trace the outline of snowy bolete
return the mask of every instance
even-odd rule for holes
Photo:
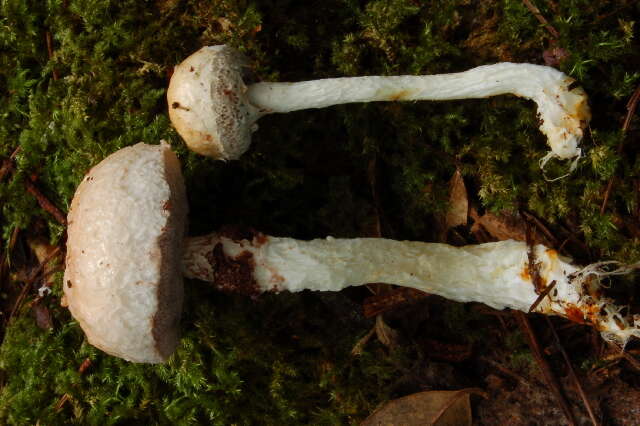
[[[178,161],[168,145],[137,144],[110,155],[88,173],[78,188],[70,209],[64,291],[68,307],[87,335],[89,342],[108,353],[138,362],[163,362],[177,346],[183,287],[182,272],[188,277],[212,282],[220,290],[255,295],[265,292],[313,290],[338,291],[348,286],[380,282],[410,287],[462,302],[481,302],[497,309],[509,308],[527,311],[536,303],[535,312],[558,315],[593,325],[608,339],[623,344],[633,335],[640,336],[640,318],[622,315],[619,307],[601,295],[597,265],[581,269],[542,244],[533,248],[540,280],[531,279],[529,249],[524,242],[506,241],[461,247],[432,243],[399,241],[377,238],[299,240],[269,236],[259,233],[242,234],[229,231],[183,239],[187,210],[186,198]]]
[[[68,232],[66,266],[63,282],[65,301],[74,317],[80,324],[90,343],[108,353],[136,362],[161,362],[172,353],[177,345],[183,293],[182,272],[179,260],[182,254],[187,210],[187,204],[179,161],[167,144],[157,145],[140,144],[122,149],[112,154],[90,170],[76,190],[68,215]]]
[[[167,97],[170,119],[191,150],[207,156],[224,160],[237,159],[249,148],[252,132],[257,129],[256,121],[264,115],[357,102],[413,100],[450,100],[511,94],[533,100],[537,105],[541,132],[546,135],[551,151],[542,161],[555,157],[562,159],[580,158],[581,150],[578,146],[590,117],[586,94],[573,79],[551,67],[522,63],[500,63],[481,66],[459,73],[419,76],[376,76],[335,78],[293,83],[262,82],[246,86],[241,74],[248,61],[244,56],[227,45],[203,47],[176,66],[169,85]]]

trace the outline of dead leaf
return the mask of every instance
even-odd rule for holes
[[[361,423],[361,426],[419,426],[429,425],[446,426],[472,425],[472,418],[469,394],[474,393],[487,397],[482,390],[472,388],[455,391],[427,391],[414,394],[405,397],[390,401],[377,410]]]
[[[64,406],[71,398],[71,396],[67,393],[66,393],[62,395],[56,404],[55,407],[56,412],[59,412]]]
[[[53,279],[52,274],[58,270],[57,266],[57,262],[54,261],[56,256],[58,255],[59,249],[57,246],[50,245],[44,238],[28,238],[27,243],[28,245],[35,255],[38,261],[42,266],[42,275],[46,281],[42,282],[44,286],[51,287],[53,284]]]
[[[35,316],[36,323],[39,328],[46,330],[53,329],[53,324],[50,312],[48,308],[40,303],[35,303],[32,307],[33,312]]]
[[[233,23],[228,19],[223,17],[221,17],[216,20],[223,32],[227,32],[228,31],[233,27]]]
[[[486,233],[497,241],[501,241],[511,239],[518,241],[527,241],[526,232],[526,221],[517,213],[506,213],[494,214],[488,212],[480,216],[474,207],[469,208],[469,215],[474,222],[471,228],[471,232],[477,236]],[[551,247],[555,245],[541,230],[536,227],[533,230],[531,241],[534,244],[543,244]],[[481,237],[479,241],[484,241]]]
[[[546,66],[558,66],[566,59],[570,56],[566,49],[559,47],[554,47],[544,50],[542,55]]]
[[[479,216],[476,210],[472,208],[470,211],[470,215],[474,222],[471,229],[474,234],[482,229],[498,241],[513,239],[519,241],[526,241],[526,231],[523,222],[519,216],[511,214],[501,214],[497,215],[490,213],[486,213],[481,216]]]
[[[469,203],[466,188],[460,170],[457,168],[449,182],[449,209],[446,215],[445,221],[447,229],[449,229],[461,225],[466,225],[467,223]]]
[[[354,356],[359,356],[363,354],[364,348],[375,332],[375,327],[374,327],[364,336],[360,339],[356,343],[352,349],[351,351],[351,355]]]
[[[362,354],[365,346],[370,341],[374,334],[375,334],[378,340],[384,345],[390,348],[395,348],[398,344],[398,335],[396,331],[385,323],[382,315],[377,315],[375,324],[369,332],[356,343],[350,353],[354,356],[358,356]]]
[[[375,329],[376,335],[379,341],[384,345],[390,348],[398,347],[398,333],[394,329],[387,325],[381,314],[376,317]]]

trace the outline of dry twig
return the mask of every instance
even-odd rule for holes
[[[568,368],[569,374],[574,382],[587,411],[592,423],[596,426],[600,424],[597,420],[590,401],[585,392],[580,381],[573,368],[571,361],[566,352],[552,323],[548,317],[544,317],[547,323],[550,330],[551,330],[555,345],[562,355]]]
[[[622,153],[623,145],[626,133],[628,130],[633,116],[637,108],[638,104],[640,100],[640,84],[636,89],[633,94],[630,98],[626,106],[627,112],[622,127],[623,136],[617,148],[617,154],[619,155]],[[604,214],[609,199],[613,184],[614,180],[614,176],[612,176],[609,181],[606,188],[604,195],[603,202],[600,209],[600,215]]]
[[[519,374],[499,363],[491,359],[484,356],[480,356],[480,360],[481,360],[489,364],[504,374],[529,387],[533,387],[535,386],[542,387],[544,386],[537,381],[533,382],[523,376]]]
[[[570,425],[577,425],[576,421],[569,404],[562,392],[560,385],[549,364],[544,357],[543,353],[530,322],[526,315],[522,312],[516,311],[514,313],[519,321],[522,329],[525,333],[531,350],[537,363],[540,368],[547,383],[556,397],[561,408],[566,418]]]
[[[525,227],[526,231],[525,235],[527,247],[528,265],[528,272],[535,289],[537,293],[543,292],[545,288],[545,283],[540,274],[539,267],[539,263],[537,262],[534,250],[533,231],[532,226],[527,222],[525,222]]]
[[[3,159],[0,163],[0,181],[2,181],[7,174],[13,172],[14,168],[14,161],[16,157],[21,151],[21,147],[19,145],[12,153],[8,159]]]
[[[66,217],[63,212],[59,209],[36,187],[34,183],[29,180],[25,180],[25,184],[27,191],[33,195],[36,199],[41,208],[51,214],[60,224],[64,225],[68,224],[67,223]]]
[[[526,211],[522,210],[521,209],[520,213],[526,220],[526,222],[531,222],[535,227],[535,231],[541,231],[545,237],[549,240],[554,247],[557,247],[559,242],[553,233],[547,228],[543,222],[534,215]]]
[[[27,179],[24,184],[28,192],[32,194],[36,199],[41,208],[42,208],[53,216],[60,224],[65,225],[67,224],[66,215],[49,200],[37,187],[33,182]],[[13,171],[15,167],[14,162],[16,156],[21,151],[21,147],[17,147],[8,159],[4,159],[0,165],[0,180],[2,180],[5,176]]]
[[[556,284],[556,280],[553,280],[546,288],[545,287],[534,302],[529,309],[529,313],[533,312],[542,301],[550,292],[555,286]]]
[[[639,373],[640,371],[640,361],[639,361],[631,354],[626,351],[622,351],[622,355]]]
[[[558,31],[554,28],[542,14],[538,8],[529,0],[522,0],[523,3],[536,18],[545,28],[553,37],[554,39],[558,39],[559,35]]]
[[[30,277],[25,280],[24,285],[13,307],[9,316],[7,317],[6,322],[8,323],[19,310],[30,287],[35,282],[42,272],[47,264],[57,257],[61,251],[61,247],[56,247],[38,266],[30,275]]]
[[[51,33],[48,31],[46,31],[45,34],[48,56],[49,60],[53,59],[54,53],[53,46],[53,42]],[[55,69],[52,69],[52,76],[54,81],[56,81],[59,79],[59,75]]]

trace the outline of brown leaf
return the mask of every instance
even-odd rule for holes
[[[527,241],[526,232],[526,223],[518,213],[501,213],[499,214],[485,213],[481,217],[473,207],[469,211],[469,215],[474,222],[471,228],[471,232],[477,236],[487,233],[495,240],[500,241],[511,239],[518,241]],[[549,239],[553,237],[546,234],[536,226],[532,230],[531,243],[538,244],[543,244],[551,247],[555,245],[555,242]],[[484,241],[480,237],[479,241]]]
[[[566,59],[570,56],[568,52],[564,49],[559,47],[552,47],[543,51],[543,58],[546,66],[558,66]]]
[[[461,225],[467,225],[468,209],[469,205],[466,188],[460,170],[457,168],[449,182],[449,208],[445,220],[447,229],[449,229]]]
[[[360,356],[364,352],[364,348],[369,341],[373,336],[375,332],[375,328],[372,328],[367,334],[357,341],[351,351],[351,355],[354,356]]]
[[[35,255],[38,261],[42,266],[42,274],[45,278],[44,285],[50,287],[53,285],[53,280],[52,273],[57,270],[56,262],[54,262],[56,256],[59,249],[57,246],[50,245],[44,238],[28,238],[26,242]]]
[[[398,343],[398,333],[394,329],[387,325],[381,314],[376,317],[375,329],[376,335],[379,341],[384,345],[390,348],[397,347]]]
[[[48,308],[40,303],[37,303],[32,306],[33,313],[34,313],[37,326],[42,329],[48,330],[53,328],[53,324],[50,312]]]
[[[518,215],[508,214],[501,214],[497,215],[490,213],[486,213],[481,216],[478,215],[475,209],[470,209],[470,215],[474,221],[471,232],[475,234],[481,229],[485,231],[494,238],[499,241],[510,239],[521,241],[526,241],[526,231],[523,222]]]
[[[59,412],[64,406],[71,398],[71,397],[68,393],[64,393],[59,399],[55,406],[56,413],[57,412]]]
[[[465,389],[458,391],[427,391],[414,394],[405,397],[390,401],[377,410],[362,422],[361,426],[381,426],[391,425],[416,426],[421,425],[453,426],[472,425],[472,418],[469,393],[484,393],[475,389]]]
[[[352,349],[351,355],[358,356],[362,354],[366,345],[371,339],[375,335],[382,344],[390,348],[398,347],[398,333],[392,328],[387,325],[381,315],[377,315],[375,324],[370,331],[357,342]]]

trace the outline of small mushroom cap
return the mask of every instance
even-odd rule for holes
[[[154,363],[163,362],[172,354],[179,340],[179,321],[182,307],[183,291],[181,264],[187,209],[186,196],[178,159],[165,142],[158,145],[139,144],[116,151],[90,170],[79,186],[74,196],[68,216],[68,233],[66,267],[63,285],[66,301],[73,316],[80,324],[91,344],[108,353],[131,361]]]
[[[246,58],[234,49],[225,45],[203,47],[175,67],[167,93],[168,108],[171,121],[190,149],[200,154],[222,160],[237,159],[248,149],[251,142],[251,134],[258,126],[254,123],[259,117],[258,110],[245,99],[247,88],[242,79],[242,71],[247,63]]]

